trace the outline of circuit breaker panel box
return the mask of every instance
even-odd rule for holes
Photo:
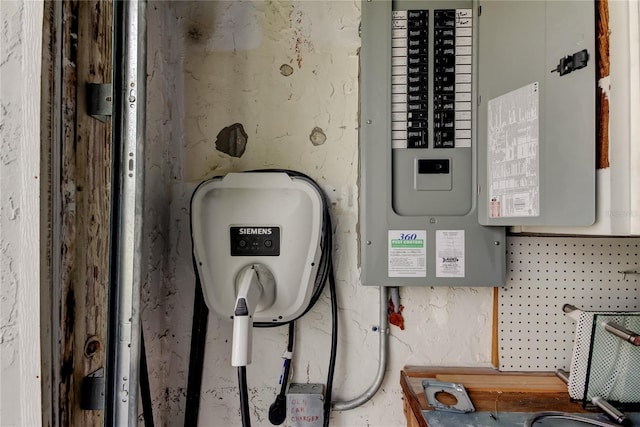
[[[589,2],[491,1],[489,9],[475,1],[426,0],[418,1],[362,1],[362,11],[360,164],[361,168],[361,247],[363,284],[382,286],[502,286],[505,282],[505,226],[524,224],[567,221],[567,207],[547,191],[569,191],[581,214],[568,219],[588,222],[595,213],[595,197],[590,205],[595,186],[595,160],[588,162],[595,151],[594,60],[588,60],[593,53],[593,3],[590,17],[584,18],[585,8],[577,4]],[[575,14],[574,7],[581,9],[577,17],[566,22],[571,33],[582,33],[582,40],[564,36],[562,17],[548,16],[557,12]],[[589,164],[575,176],[568,163],[573,160]],[[573,99],[562,101],[565,82]],[[548,110],[541,102],[549,99],[559,103]],[[555,156],[556,166],[548,167],[541,163]],[[519,39],[537,38],[519,48]],[[549,83],[562,75],[570,78],[556,84]],[[516,66],[518,56],[533,57]],[[547,150],[541,147],[547,142],[559,146]],[[513,38],[509,32],[526,31]],[[522,209],[520,195],[528,205]],[[584,170],[593,169],[592,179]],[[576,30],[576,22],[587,22]],[[561,123],[549,114],[563,118]],[[494,54],[501,62],[491,60]]]

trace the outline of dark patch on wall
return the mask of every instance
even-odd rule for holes
[[[215,143],[217,150],[218,150],[234,157],[241,157],[245,152],[248,136],[241,123],[237,123],[224,128],[219,132]]]
[[[201,41],[203,37],[203,33],[202,32],[198,27],[194,26],[190,26],[187,32],[187,35],[189,39],[195,42],[197,42]]]
[[[284,64],[280,66],[280,72],[283,76],[287,77],[293,74],[294,70],[291,66],[287,64]]]
[[[314,127],[309,137],[309,138],[311,142],[314,146],[318,146],[324,144],[327,138],[322,128],[316,127]]]

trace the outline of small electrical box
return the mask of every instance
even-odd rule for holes
[[[313,384],[291,383],[287,392],[287,427],[322,427],[323,423],[323,409],[324,403],[323,384]]]

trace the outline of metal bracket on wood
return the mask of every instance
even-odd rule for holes
[[[429,380],[423,380],[422,384],[428,404],[436,410],[461,413],[475,412],[475,408],[468,395],[464,386],[461,384]],[[451,396],[452,401],[448,404],[440,401],[438,397],[439,392]]]
[[[112,115],[112,107],[113,103],[112,90],[112,84],[105,84],[87,83],[86,87],[87,101],[87,113],[92,117],[102,122],[105,122],[107,117]]]
[[[105,385],[104,368],[99,368],[82,379],[81,388],[80,407],[84,410],[103,410],[105,405]]]

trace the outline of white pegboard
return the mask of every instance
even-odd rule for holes
[[[500,369],[507,371],[552,371],[559,368],[569,370],[576,324],[561,311],[564,304],[571,304],[583,310],[614,311],[640,311],[640,276],[636,274],[623,274],[624,271],[640,271],[640,238],[546,237],[516,237],[507,237],[507,285],[499,290],[498,307],[499,319],[498,332]]]

